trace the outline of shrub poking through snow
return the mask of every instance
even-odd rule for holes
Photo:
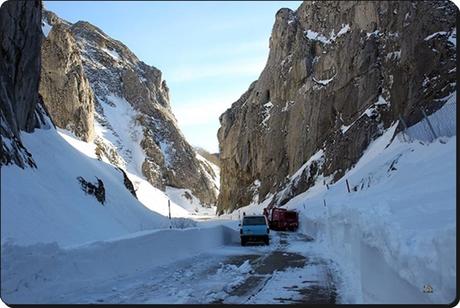
[[[97,181],[97,184],[94,184],[85,180],[83,177],[80,176],[76,179],[80,182],[83,192],[84,190],[87,194],[94,195],[99,202],[103,205],[104,205],[105,199],[105,190],[104,186],[103,181],[96,177]]]

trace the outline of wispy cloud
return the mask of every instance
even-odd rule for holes
[[[171,71],[166,78],[169,82],[185,82],[208,78],[236,76],[254,76],[256,77],[260,74],[264,67],[266,62],[266,57],[259,57],[257,58],[240,60],[238,61],[232,61],[223,63],[219,63],[187,66]]]

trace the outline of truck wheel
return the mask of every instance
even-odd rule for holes
[[[267,236],[264,241],[265,243],[265,245],[269,245],[269,237]]]
[[[241,246],[246,246],[246,240],[242,238],[241,239]]]

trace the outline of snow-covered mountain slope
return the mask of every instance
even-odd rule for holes
[[[28,168],[22,169],[17,166],[2,166],[1,171],[1,224],[2,244],[8,241],[23,245],[32,243],[55,242],[62,244],[75,244],[90,241],[106,239],[142,230],[170,227],[166,217],[148,209],[132,195],[124,185],[122,172],[111,165],[80,152],[85,146],[88,153],[94,153],[94,147],[69,135],[64,131],[48,130],[36,130],[33,134],[22,133],[21,137],[26,148],[31,152],[37,165],[36,169]],[[103,205],[93,196],[84,192],[77,178],[81,176],[88,182],[96,182],[96,177],[102,180],[105,190],[105,201]],[[149,196],[158,203],[164,195],[158,190],[156,195]]]
[[[354,303],[449,303],[454,300],[456,292],[456,137],[441,137],[430,143],[418,141],[404,142],[401,134],[394,137],[397,122],[370,145],[354,168],[347,171],[342,179],[326,186],[321,175],[309,190],[293,198],[282,207],[300,212],[300,231],[313,236],[322,244],[321,252],[340,263],[347,289],[344,296],[345,300]],[[241,212],[261,214],[263,208],[270,204],[273,194],[260,203],[255,202],[230,214],[235,220]],[[434,293],[423,293],[424,285],[433,287]],[[300,172],[296,172],[290,180],[295,181]],[[352,192],[347,192],[347,179]],[[317,153],[315,159],[321,158],[321,153]]]
[[[56,72],[55,67],[45,68],[42,72],[42,80],[51,85],[42,87],[43,96],[52,117],[57,126],[71,130],[78,136],[94,136],[94,138],[81,138],[89,142],[94,141],[99,158],[105,156],[110,162],[161,190],[166,192],[168,186],[189,191],[203,206],[211,207],[215,204],[218,192],[215,182],[215,176],[208,166],[196,158],[196,153],[186,140],[179,128],[169,102],[169,90],[160,70],[141,61],[122,43],[107,36],[102,30],[87,22],[81,21],[73,24],[61,19],[51,12],[43,11],[43,31],[47,33],[42,54],[43,64],[61,62],[72,69]],[[62,89],[55,75],[70,79],[74,77],[80,85],[73,90]],[[94,129],[85,123],[93,123],[91,119],[83,121],[77,117],[94,118]],[[59,104],[63,100],[68,101],[70,105],[67,111]],[[92,97],[81,101],[81,107],[75,100],[76,95],[83,98]],[[61,53],[68,54],[67,58],[62,59]],[[54,49],[61,50],[57,54]]]
[[[209,202],[218,192],[214,180],[216,176],[209,164],[197,159],[193,150],[187,143],[178,129],[173,115],[170,111],[166,85],[162,82],[159,71],[142,63],[122,44],[106,37],[100,30],[86,23],[81,23],[72,28],[72,24],[52,16],[54,21],[48,19],[42,29],[48,54],[41,54],[44,58],[48,57],[45,67],[30,74],[30,79],[45,81],[41,90],[51,118],[61,117],[54,123],[70,129],[55,129],[44,111],[39,115],[44,129],[39,129],[34,132],[18,131],[16,139],[21,141],[35,167],[22,169],[24,164],[1,165],[1,243],[11,242],[21,245],[56,242],[60,245],[78,244],[90,241],[104,240],[138,231],[174,227],[189,227],[197,224],[189,220],[174,218],[189,217],[191,213],[213,215],[216,209],[197,197],[206,195],[209,189]],[[120,47],[119,56],[127,61],[129,69],[143,69],[145,86],[150,89],[147,94],[158,95],[150,101],[138,102],[134,106],[131,98],[126,98],[126,81],[122,82],[119,75],[129,74],[125,62],[116,60],[109,51]],[[161,161],[170,167],[159,170],[149,169],[150,174],[156,173],[162,180],[167,168],[170,177],[157,189],[145,172],[145,161],[156,163]],[[196,180],[197,184],[189,187],[179,179],[192,172],[189,181]],[[94,130],[88,131],[93,122],[82,118],[95,116]],[[8,128],[9,122],[2,119],[2,128]],[[51,66],[58,56],[60,65]],[[23,115],[18,112],[12,115],[20,119]],[[166,93],[155,92],[160,86]],[[171,223],[167,218],[170,212],[173,219]],[[72,102],[65,100],[70,94]],[[80,85],[72,88],[73,82]],[[80,39],[78,46],[75,38]],[[173,199],[168,206],[168,199]],[[155,149],[161,152],[153,153]]]
[[[189,189],[179,188],[167,186],[165,192],[168,197],[171,201],[184,209],[186,214],[181,216],[197,218],[200,219],[200,215],[208,218],[216,215],[216,206],[203,206],[202,202],[196,197],[193,194]],[[197,152],[196,157],[200,162],[203,167],[206,171],[206,175],[211,183],[213,183],[216,194],[220,193],[219,192],[220,176],[220,171],[219,167],[199,154]]]
[[[166,187],[166,193],[154,187],[143,178],[129,171],[125,172],[133,184],[137,200],[125,186],[123,173],[110,163],[104,155],[100,160],[96,153],[96,144],[80,140],[69,131],[51,128],[37,130],[33,133],[22,133],[21,138],[24,145],[32,154],[37,168],[22,169],[15,165],[1,167],[1,224],[2,244],[9,241],[23,245],[46,242],[55,242],[64,245],[107,239],[137,231],[170,227],[170,223],[167,217],[169,213],[168,202],[169,198],[173,226],[179,223],[178,227],[193,226],[191,221],[175,221],[175,218],[202,215],[211,216],[215,214],[215,207],[203,207],[200,201],[189,190]],[[105,204],[99,203],[94,196],[84,193],[77,179],[80,175],[88,182],[95,182],[97,177],[102,180],[105,188]]]

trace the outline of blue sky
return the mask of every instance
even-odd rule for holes
[[[73,1],[45,1],[45,7],[71,22],[86,20],[97,26],[110,36],[122,42],[136,54],[139,59],[160,69],[170,89],[171,105],[180,127],[190,144],[202,147],[212,152],[218,152],[217,131],[220,125],[218,118],[247,89],[251,82],[257,79],[265,64],[268,54],[268,43],[277,10],[283,7],[295,9],[300,5],[300,1],[195,2],[157,1],[117,1],[113,2]]]

